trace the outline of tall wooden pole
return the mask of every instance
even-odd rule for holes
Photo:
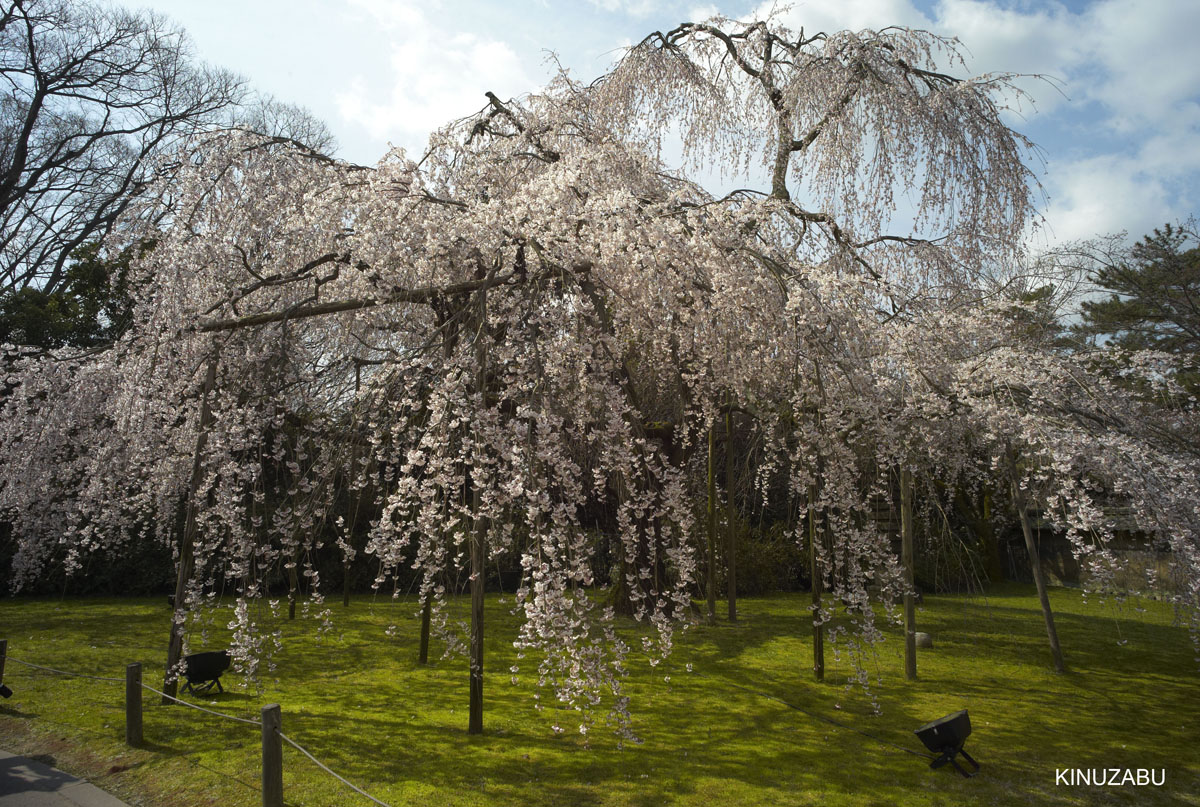
[[[203,472],[202,457],[207,441],[212,419],[210,396],[216,380],[217,359],[215,355],[209,360],[202,389],[198,432],[187,496],[185,521],[180,541],[177,574],[174,599],[174,610],[170,633],[162,700],[163,705],[171,703],[178,691],[178,679],[174,672],[182,654],[184,623],[187,611],[185,599],[187,584],[191,577],[194,561],[194,545],[198,524],[198,494]]]
[[[485,543],[486,523],[480,512],[482,500],[480,488],[472,484],[471,499],[474,518],[472,535],[470,541],[471,593],[470,674],[470,690],[468,734],[479,734],[483,733],[484,597],[486,551]],[[476,384],[481,399],[480,406],[487,406],[487,375],[486,290],[480,290],[479,295],[476,340],[477,379]]]
[[[1030,560],[1031,569],[1043,614],[1055,669],[1059,673],[1064,673],[1067,669],[1058,639],[1044,578],[1039,554],[1034,540],[1027,499],[1024,492],[1021,488],[1014,459],[1011,470],[1011,488],[1014,502],[1020,520],[1025,543]]]
[[[824,681],[824,633],[820,610],[822,599],[822,578],[818,561],[817,543],[819,539],[818,520],[816,505],[816,485],[810,487],[808,512],[809,544],[812,609],[813,643],[813,672],[816,681]]]
[[[351,445],[349,472],[347,476],[353,500],[353,504],[350,514],[350,525],[347,531],[347,542],[353,549],[354,534],[361,501],[361,488],[355,488],[355,476],[357,472],[357,430],[354,426],[357,418],[352,418],[353,441]],[[343,561],[343,607],[349,607],[350,603],[351,573],[351,561],[348,553]],[[361,364],[355,361],[355,404],[353,412],[358,412],[361,376]]]
[[[903,597],[905,648],[905,676],[907,680],[915,680],[917,676],[915,607],[914,588],[914,546],[912,500],[912,481],[911,472],[907,469],[902,469],[900,476],[900,500],[902,547],[902,558],[905,592]]]
[[[708,433],[707,480],[707,551],[708,563],[706,592],[707,596],[707,621],[712,625],[716,620],[716,536],[717,530],[715,476],[715,423],[710,426]]]
[[[737,622],[737,556],[735,518],[736,512],[734,497],[734,450],[732,420],[732,412],[728,407],[725,416],[726,448],[726,477],[725,481],[726,495],[726,517],[727,537],[726,558],[728,617],[730,622]]]

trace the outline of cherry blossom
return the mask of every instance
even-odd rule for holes
[[[762,500],[784,495],[818,527],[817,568],[828,593],[813,618],[846,617],[836,639],[858,655],[882,636],[872,604],[905,591],[899,558],[871,515],[902,467],[929,483],[972,486],[1011,479],[1068,537],[1101,586],[1118,562],[1102,504],[1119,499],[1170,553],[1188,614],[1200,603],[1197,468],[1192,410],[1142,398],[1099,374],[1086,356],[1065,357],[1013,334],[1011,308],[997,292],[991,269],[1022,260],[1021,236],[1034,214],[1024,140],[1004,125],[997,101],[1009,77],[954,78],[955,43],[911,30],[807,35],[766,24],[715,20],[649,36],[592,86],[561,74],[540,94],[489,105],[436,133],[419,161],[396,149],[371,168],[341,163],[289,141],[236,131],[208,132],[176,156],[171,178],[132,207],[110,246],[155,240],[134,266],[135,324],[111,349],[87,355],[6,353],[8,393],[0,410],[0,509],[14,526],[19,580],[146,532],[176,548],[180,579],[169,663],[176,666],[190,618],[222,593],[233,595],[234,656],[250,671],[276,646],[259,628],[268,573],[286,572],[293,609],[302,589],[327,621],[313,559],[320,550],[371,556],[382,588],[401,570],[416,569],[434,632],[470,657],[470,731],[483,730],[483,571],[491,558],[520,558],[516,679],[534,677],[587,733],[598,719],[634,738],[623,680],[636,649],[658,663],[690,617],[698,576],[705,441],[730,410],[755,434],[754,489]],[[715,197],[662,164],[659,145],[677,129],[691,168],[763,162],[771,187]],[[473,618],[464,638],[449,618],[445,573],[455,568],[470,575]],[[349,490],[373,517],[367,546],[354,548],[334,505]],[[607,525],[619,539],[616,580],[595,579],[593,532]],[[631,615],[653,627],[637,649],[619,627],[605,582],[621,589]],[[899,188],[916,201],[911,232],[892,234]]]

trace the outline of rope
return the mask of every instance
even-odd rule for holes
[[[238,717],[219,712],[199,706],[195,704],[167,694],[146,684],[142,683],[143,688],[179,704],[204,712],[241,723],[258,726],[262,725],[261,721]]]
[[[276,730],[281,739],[285,741],[300,752],[321,769],[341,782],[348,787],[381,807],[391,807],[388,804],[376,798],[347,780],[332,770],[327,766],[318,760],[308,751],[283,733]]]
[[[261,726],[261,722],[234,716],[208,709],[167,694],[146,684],[140,683],[141,687],[176,703],[204,712],[238,722]],[[119,683],[124,683],[125,679],[121,678],[96,676],[61,670],[27,662],[8,656],[0,656],[2,658],[32,668],[61,675],[99,681]]]
[[[23,666],[61,675],[99,681],[121,683],[125,682],[123,678],[119,678],[96,676],[60,670],[31,663],[19,660],[11,656],[3,656],[4,659],[23,665]]]
[[[918,751],[841,722],[821,714],[810,711],[776,696],[761,692],[725,679],[720,679],[719,683],[737,688],[763,698],[775,701],[787,707],[813,718],[852,732],[912,755],[932,760],[937,758],[934,754]],[[692,671],[691,674],[711,680],[718,680],[699,672]]]
[[[317,759],[305,748],[281,732],[275,730],[281,739],[299,751],[321,769],[348,787],[381,807],[391,807],[387,804],[363,790],[332,770],[326,765]],[[142,688],[171,701],[202,712],[237,722],[262,727],[262,721],[238,717],[206,708],[170,695],[144,683],[139,683]],[[0,659],[11,661],[27,667],[61,675],[105,682],[124,683],[124,678],[95,676],[61,670],[27,662],[5,655],[0,655]]]
[[[810,711],[776,696],[755,690],[728,680],[722,679],[719,683],[737,688],[763,698],[774,701],[810,717],[858,734],[876,742],[925,759],[935,759],[935,755],[914,750],[821,714]],[[391,807],[367,793],[333,771],[314,757],[307,750],[280,732],[280,737],[298,750],[319,767],[361,795],[384,807]],[[143,688],[179,704],[213,715],[249,725],[262,726],[261,721],[237,717],[205,708],[169,695],[143,683]],[[125,679],[80,674],[25,662],[7,655],[8,660],[29,667],[57,674],[100,681],[123,683]],[[702,673],[692,671],[691,674],[710,680],[717,680]]]

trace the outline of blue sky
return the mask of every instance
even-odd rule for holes
[[[1045,163],[1033,165],[1049,197],[1042,206],[1050,242],[1128,230],[1134,238],[1159,225],[1200,213],[1200,59],[1193,46],[1200,25],[1200,3],[1193,0],[991,0],[798,0],[784,16],[791,26],[805,31],[874,28],[900,24],[961,38],[971,72],[1009,71],[1050,76],[1054,82],[1025,81],[1034,103],[1010,115],[1009,125],[1036,141]],[[629,0],[538,1],[424,0],[150,0],[142,5],[163,13],[188,30],[202,59],[236,70],[281,100],[303,104],[328,123],[340,142],[340,157],[373,164],[391,143],[419,153],[429,130],[483,107],[485,90],[506,98],[535,89],[547,80],[546,55],[551,51],[580,79],[598,76],[623,47],[651,32],[714,13],[742,17],[771,8],[772,3]]]

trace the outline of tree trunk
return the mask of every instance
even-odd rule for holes
[[[915,637],[914,564],[912,494],[912,479],[910,471],[903,469],[900,476],[900,498],[902,545],[902,559],[905,590],[903,598],[905,646],[905,675],[907,680],[915,680],[917,676],[916,641]]]
[[[710,426],[708,434],[707,483],[707,554],[708,558],[707,579],[707,608],[706,617],[709,624],[715,624],[716,596],[716,536],[717,530],[715,476],[715,423]]]
[[[736,565],[737,557],[734,491],[734,461],[732,419],[732,413],[728,408],[725,415],[726,447],[726,508],[727,536],[726,561],[728,617],[730,622],[737,622],[737,584]]]
[[[178,691],[178,679],[173,673],[182,656],[185,617],[187,612],[186,595],[187,584],[191,577],[194,561],[194,543],[197,530],[198,510],[197,498],[202,475],[202,457],[212,420],[210,396],[216,380],[217,360],[214,356],[209,361],[202,389],[200,417],[186,504],[186,513],[181,537],[174,600],[174,612],[170,631],[162,703],[169,704]]]
[[[813,672],[816,681],[824,681],[824,633],[820,612],[822,597],[822,579],[818,562],[817,544],[819,533],[817,525],[818,519],[816,508],[816,486],[810,488],[808,514],[810,567],[813,629]]]
[[[1019,516],[1036,588],[1040,602],[1056,672],[1063,673],[1067,670],[1057,635],[1043,575],[1040,557],[1034,539],[1027,501],[1021,488],[1014,465],[1011,482],[1013,498]]]

